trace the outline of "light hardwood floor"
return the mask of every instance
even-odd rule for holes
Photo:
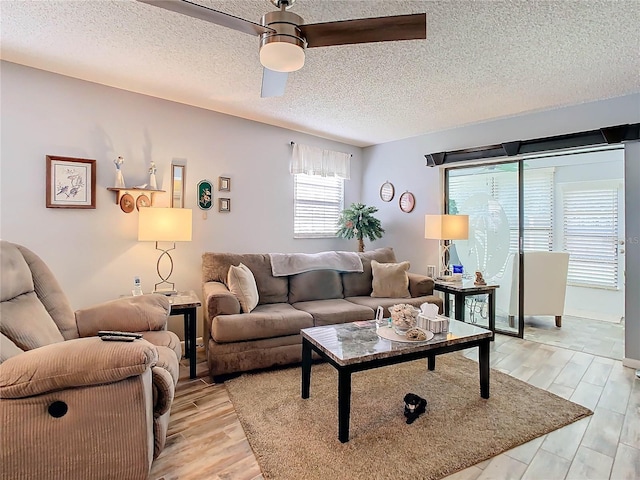
[[[620,361],[583,352],[505,336],[497,335],[491,351],[491,367],[592,409],[595,414],[450,476],[446,480],[524,479],[543,480],[567,479],[626,480],[640,480],[640,380],[636,379],[634,370],[623,367]],[[186,360],[182,360],[180,380],[172,409],[168,440],[164,451],[154,463],[149,479],[214,480],[245,480],[262,479],[259,466],[248,443],[223,384],[213,384],[208,374],[203,352],[201,348],[198,353],[198,379],[189,380]],[[477,348],[464,352],[470,358],[477,359]]]

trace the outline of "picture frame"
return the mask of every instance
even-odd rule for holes
[[[46,208],[96,209],[96,160],[79,158],[46,155]]]
[[[399,205],[401,212],[408,213],[412,212],[415,207],[415,196],[410,191],[406,191],[399,197]]]
[[[203,179],[197,185],[197,189],[198,207],[202,210],[208,210],[212,208],[213,204],[213,188],[212,184],[209,180]]]
[[[171,166],[172,183],[171,206],[173,208],[184,208],[185,202],[185,193],[186,171],[186,165],[178,163],[172,163]]]
[[[227,192],[231,191],[231,183],[230,185],[231,180],[230,177],[224,177],[220,176],[218,180],[218,190],[222,192]]]
[[[386,182],[382,184],[379,194],[382,201],[386,202],[390,202],[394,197],[395,193],[395,189],[393,184],[391,182],[387,181]]]
[[[221,212],[230,212],[231,210],[230,202],[230,198],[219,198],[218,201],[218,211]]]

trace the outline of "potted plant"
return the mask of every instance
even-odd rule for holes
[[[378,211],[377,207],[368,207],[360,203],[353,203],[350,207],[342,211],[338,222],[340,229],[335,233],[338,237],[350,239],[355,237],[358,241],[358,252],[364,252],[364,237],[366,237],[371,241],[382,238],[384,231],[379,220],[372,215]]]

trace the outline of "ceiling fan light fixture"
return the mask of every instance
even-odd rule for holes
[[[260,21],[263,26],[273,29],[275,31],[262,34],[260,40],[260,62],[267,69],[278,72],[293,72],[302,68],[305,61],[305,50],[307,43],[300,31],[299,25],[303,23],[302,17],[290,12],[283,10],[266,13]]]
[[[305,58],[305,53],[304,48],[296,44],[276,41],[263,45],[260,50],[260,62],[267,69],[278,72],[291,72],[299,70],[304,66]]]

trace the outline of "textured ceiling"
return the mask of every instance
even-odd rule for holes
[[[304,69],[290,74],[284,97],[260,98],[262,69],[258,57],[258,38],[131,0],[113,1],[0,1],[1,58],[5,60],[129,90],[363,146],[395,140],[487,120],[640,92],[640,1],[494,1],[298,0],[292,10],[308,23],[423,12],[427,12],[427,40],[316,48],[308,50]],[[191,0],[255,22],[274,7],[266,0]]]

